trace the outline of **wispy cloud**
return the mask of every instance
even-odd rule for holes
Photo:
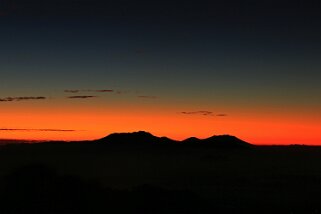
[[[200,115],[209,116],[213,116],[213,112],[209,111],[187,111],[189,112],[184,111],[180,113],[183,113],[181,114],[192,115]]]
[[[86,99],[91,98],[95,98],[98,96],[69,96],[66,98],[71,99]]]
[[[156,99],[159,97],[155,96],[151,96],[141,95],[142,96],[137,96],[138,98],[149,99]]]
[[[74,132],[78,130],[64,129],[17,129],[3,128],[1,129],[0,130],[1,131],[34,131],[49,132]]]
[[[94,89],[96,90],[90,89],[77,89],[75,90],[64,90],[65,93],[74,93],[87,92],[102,93],[111,93],[115,91],[111,89]]]
[[[64,90],[65,93],[79,93],[81,91],[79,90]]]
[[[88,90],[88,92],[92,92],[105,93],[110,93],[115,91],[111,89],[102,89],[100,90]]]
[[[0,102],[5,102],[20,101],[36,100],[43,100],[48,98],[41,96],[34,97],[28,96],[24,96],[26,97],[12,97],[0,98]]]
[[[225,117],[229,115],[222,113],[218,114],[214,114],[214,112],[210,111],[184,111],[179,113],[182,113],[180,114],[191,115],[199,115],[208,116]]]
[[[216,114],[217,117],[225,117],[229,115],[226,114]]]

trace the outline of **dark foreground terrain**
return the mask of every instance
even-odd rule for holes
[[[121,136],[116,135],[92,142],[65,143],[59,142],[36,144],[19,144],[0,146],[0,196],[1,202],[0,213],[120,213],[162,213],[166,214],[177,213],[297,213],[321,213],[321,147],[294,146],[281,147],[260,147],[249,145],[228,137],[215,141],[201,142],[197,139],[192,138],[183,143],[173,142],[166,138],[156,138],[143,132],[136,136]],[[220,146],[225,141],[227,146]]]

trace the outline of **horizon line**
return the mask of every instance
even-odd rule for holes
[[[51,139],[32,139],[20,138],[22,139],[16,138],[0,138],[0,143],[6,141],[11,141],[32,142],[39,143],[54,142],[58,142],[56,141],[70,143],[77,142],[96,141],[113,134],[130,134],[134,133],[143,132],[148,133],[154,136],[159,138],[164,137],[168,138],[174,141],[181,142],[190,138],[196,138],[202,140],[215,136],[232,136],[237,138],[251,145],[264,147],[265,146],[300,146],[317,147],[321,147],[321,143],[319,144],[314,144],[294,143],[288,144],[266,143],[260,144],[249,142],[245,140],[243,140],[234,135],[228,134],[211,135],[208,137],[203,138],[199,138],[194,136],[187,137],[181,140],[177,140],[166,136],[157,136],[153,134],[150,132],[139,130],[140,131],[126,132],[113,132],[106,135],[102,137],[93,139],[83,139],[77,140]],[[32,130],[36,130],[38,129],[34,129]]]

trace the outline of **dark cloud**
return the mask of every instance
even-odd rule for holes
[[[137,96],[138,98],[149,99],[156,99],[159,97],[155,96],[151,96],[141,95],[142,96]]]
[[[71,99],[86,99],[91,98],[95,98],[98,96],[70,96],[66,98]]]
[[[87,90],[90,92],[94,92],[103,93],[107,92],[108,93],[109,91],[110,93],[115,91],[114,90],[108,89],[103,89],[101,90]]]
[[[82,90],[76,89],[78,90],[64,90],[65,93],[75,93],[86,92],[90,92],[105,93],[110,93],[115,91],[111,89],[97,89],[99,90],[85,89],[87,90],[81,89]]]
[[[12,129],[2,128],[4,129],[0,129],[0,131],[34,131],[49,132],[73,132],[78,130],[61,129]]]
[[[40,96],[36,97],[31,97],[27,96],[25,97],[12,97],[0,98],[0,102],[5,102],[20,101],[36,100],[43,100],[48,98]]]
[[[229,115],[226,114],[216,114],[217,117],[225,117]]]
[[[65,93],[79,93],[81,91],[79,90],[64,90]]]
[[[213,112],[209,111],[192,111],[188,112],[182,111],[184,112],[180,112],[183,114],[190,115],[200,115],[209,116],[213,116]]]
[[[185,112],[180,112],[181,114],[190,115],[200,115],[209,116],[224,117],[228,116],[228,115],[223,113],[217,114],[215,114],[211,111],[188,111],[190,112],[183,111]]]

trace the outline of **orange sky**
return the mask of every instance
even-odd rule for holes
[[[59,140],[87,140],[100,138],[114,132],[129,132],[143,130],[150,132],[157,136],[167,136],[174,139],[181,140],[191,136],[195,136],[201,138],[205,138],[213,135],[228,134],[234,135],[244,140],[254,144],[310,144],[312,145],[321,144],[321,119],[314,116],[300,115],[278,113],[263,114],[263,112],[248,112],[241,110],[229,109],[227,116],[191,114],[187,115],[179,112],[182,107],[169,107],[133,106],[126,108],[104,107],[91,107],[84,104],[77,108],[66,105],[47,105],[42,104],[37,106],[29,104],[23,104],[24,108],[11,106],[9,105],[0,112],[1,124],[1,129],[24,129],[22,130],[4,130],[0,131],[0,138],[5,139]],[[41,131],[37,129],[54,129],[57,131]],[[75,130],[73,131],[59,131],[55,129],[68,130]]]

